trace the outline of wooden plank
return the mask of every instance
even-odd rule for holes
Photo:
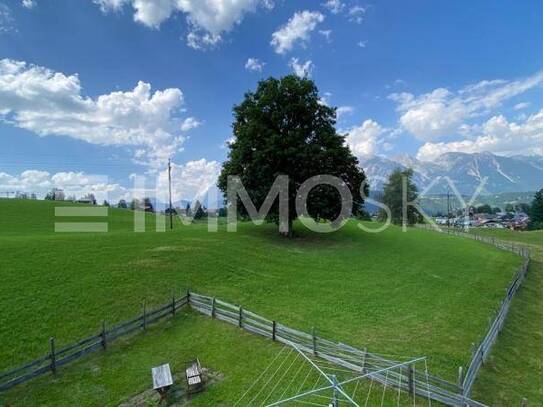
[[[84,339],[80,341],[70,345],[64,347],[56,351],[56,356],[61,356],[72,351],[73,350],[88,344],[96,341],[96,340],[101,338],[101,334],[98,334]]]
[[[66,364],[72,361],[80,358],[84,356],[97,350],[102,348],[102,344],[101,341],[99,341],[86,347],[76,352],[62,358],[58,359],[56,363],[58,367]]]
[[[137,323],[141,324],[143,322],[143,318],[141,314],[137,317],[132,319],[114,326],[111,328],[110,332],[118,330],[121,330],[126,327],[134,324]]]
[[[254,319],[260,320],[262,323],[271,325],[272,321],[259,315],[254,313],[250,311],[244,310],[246,316],[250,317]]]
[[[244,329],[254,333],[256,333],[265,337],[270,338],[271,338],[271,334],[268,332],[251,326],[246,324],[244,324]]]
[[[226,302],[219,299],[215,299],[216,303],[217,306],[221,306],[227,308],[228,308],[232,311],[235,312],[237,311],[239,307],[236,305],[231,304]]]
[[[277,329],[278,331],[282,331],[287,333],[301,337],[304,337],[310,340],[314,339],[311,335],[305,332],[299,331],[295,329],[289,328],[289,327],[279,323],[277,323]]]
[[[272,324],[269,325],[262,323],[261,322],[251,318],[245,317],[244,320],[244,324],[254,326],[260,329],[272,332]]]
[[[28,381],[34,378],[47,373],[50,371],[50,366],[48,365],[43,367],[39,368],[32,372],[16,378],[8,382],[0,384],[0,391],[4,391],[9,389],[14,386]]]
[[[226,322],[227,322],[233,325],[238,325],[238,320],[234,318],[229,317],[221,314],[217,314],[216,317],[216,319]]]
[[[139,321],[135,321],[130,324],[124,324],[121,326],[113,328],[108,331],[108,335],[110,339],[119,337],[120,336],[124,335],[128,332],[132,332],[133,330],[138,329],[142,327],[143,321],[141,320]]]
[[[238,317],[238,312],[234,312],[227,310],[219,308],[216,308],[215,311],[216,314],[224,315],[229,317],[232,318],[237,319]]]
[[[47,356],[44,356],[27,363],[23,365],[4,372],[0,375],[0,379],[3,379],[10,376],[13,376],[25,370],[36,367],[37,366],[44,363],[46,361],[50,361],[50,355],[45,355]]]

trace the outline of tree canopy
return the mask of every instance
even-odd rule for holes
[[[531,221],[530,226],[531,229],[543,229],[543,189],[540,189],[535,195],[530,208],[530,217]]]
[[[383,211],[380,212],[380,218],[385,218],[389,215],[392,223],[399,225],[405,224],[412,225],[420,221],[421,216],[417,210],[413,205],[407,205],[407,216],[404,220],[404,179],[405,181],[405,195],[407,199],[406,203],[415,202],[418,197],[418,189],[412,180],[414,170],[410,169],[403,170],[399,169],[395,169],[390,175],[387,182],[384,186],[382,198],[382,203],[386,205],[390,211],[390,215]]]
[[[493,212],[493,210],[491,206],[487,204],[483,204],[483,205],[478,206],[475,210],[476,213],[481,214],[492,214]]]
[[[338,134],[335,128],[336,118],[336,109],[323,104],[314,81],[292,75],[279,79],[271,78],[260,82],[255,92],[247,92],[243,101],[234,107],[233,142],[229,144],[229,156],[223,167],[217,185],[226,194],[229,175],[239,176],[255,206],[260,208],[278,175],[286,175],[289,179],[289,235],[292,221],[296,217],[295,198],[301,184],[315,175],[330,175],[340,178],[352,193],[354,215],[362,210],[363,200],[359,190],[366,177],[345,142],[345,136]],[[335,220],[341,212],[341,199],[336,189],[328,185],[320,185],[312,189],[307,202],[308,214],[315,219]],[[279,205],[276,199],[267,217],[271,221],[278,221]],[[238,198],[238,211],[242,216],[248,214]]]

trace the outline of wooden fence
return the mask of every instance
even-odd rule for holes
[[[50,350],[48,354],[23,365],[0,374],[0,391],[4,391],[18,384],[22,383],[49,372],[55,373],[59,367],[69,363],[97,350],[101,349],[105,350],[110,343],[118,338],[138,331],[145,330],[148,325],[168,316],[175,315],[176,311],[188,303],[188,296],[186,295],[178,299],[174,297],[169,303],[159,308],[147,311],[144,301],[142,314],[133,319],[121,323],[110,328],[107,328],[105,322],[102,325],[100,332],[69,345],[61,348],[56,348],[55,338],[51,338],[49,344]]]
[[[494,237],[483,236],[475,234],[463,232],[455,228],[440,228],[438,225],[434,226],[426,224],[416,224],[416,228],[423,229],[453,236],[461,237],[483,242],[494,246],[502,250],[508,251],[526,258],[530,258],[531,252],[529,248],[523,245],[517,244],[513,242],[509,242],[494,238]]]
[[[235,325],[250,332],[281,343],[290,346],[294,345],[303,351],[312,353],[320,358],[358,372],[368,372],[375,381],[427,398],[452,406],[486,407],[485,405],[469,398],[463,394],[462,386],[447,381],[438,377],[416,369],[412,366],[404,371],[377,372],[380,370],[396,366],[402,362],[389,359],[379,355],[344,344],[335,342],[316,336],[315,332],[309,333],[290,328],[278,322],[263,317],[245,309],[241,306],[230,304],[215,298],[190,292],[188,302],[191,308],[210,317]]]
[[[100,349],[105,350],[111,342],[120,337],[145,330],[147,326],[169,316],[173,316],[184,305],[189,304],[192,309],[216,319],[232,324],[253,333],[290,346],[294,344],[299,348],[328,361],[362,373],[371,373],[371,377],[376,381],[425,398],[430,398],[450,406],[486,407],[485,405],[469,398],[462,393],[462,386],[447,381],[423,371],[419,371],[412,366],[404,371],[377,372],[382,369],[396,366],[401,363],[370,352],[365,349],[361,350],[342,343],[338,343],[316,336],[314,332],[306,333],[260,316],[239,306],[233,305],[215,298],[187,292],[185,296],[178,299],[172,298],[171,302],[159,308],[147,311],[144,304],[142,314],[133,319],[123,322],[108,329],[104,323],[99,333],[57,350],[54,338],[50,339],[50,352],[44,356],[9,371],[0,374],[0,391],[4,391],[14,386],[50,372],[54,373],[62,366]]]
[[[474,382],[489,353],[504,325],[510,306],[512,300],[523,281],[528,270],[530,259],[526,258],[523,264],[517,273],[513,281],[508,288],[506,297],[502,302],[495,318],[492,322],[486,335],[474,352],[471,362],[465,376],[463,384],[464,390],[464,394],[468,395],[471,394],[471,390]]]
[[[501,304],[492,323],[491,323],[488,331],[481,343],[475,348],[470,364],[463,380],[463,394],[468,397],[471,393],[472,387],[480,370],[483,365],[504,325],[513,298],[524,280],[529,267],[531,251],[528,247],[504,241],[490,237],[483,236],[462,232],[451,228],[444,229],[427,225],[417,225],[417,227],[459,237],[468,238],[490,244],[500,249],[514,253],[524,258],[523,263],[515,275],[506,292],[506,295]]]

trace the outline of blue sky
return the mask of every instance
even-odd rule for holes
[[[362,163],[374,155],[391,156],[409,154],[428,161],[447,151],[490,151],[500,155],[543,154],[543,65],[541,20],[543,5],[540,1],[453,1],[383,1],[372,3],[353,0],[209,0],[205,2],[190,0],[0,0],[0,191],[17,190],[40,193],[53,186],[77,185],[81,190],[107,189],[112,199],[125,196],[134,172],[158,177],[161,184],[168,156],[174,160],[175,197],[191,198],[211,185],[227,153],[225,143],[231,136],[232,107],[262,78],[295,72],[315,79],[325,103],[340,107],[338,130],[349,132],[348,143]]]

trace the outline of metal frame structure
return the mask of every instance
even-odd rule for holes
[[[391,366],[387,367],[371,372],[365,373],[343,381],[338,381],[337,377],[338,376],[326,373],[297,346],[293,343],[289,341],[288,345],[295,349],[329,384],[329,385],[303,392],[297,395],[286,398],[266,405],[266,407],[273,407],[283,405],[303,398],[312,395],[325,391],[332,390],[332,400],[331,407],[339,407],[340,395],[343,396],[344,400],[354,406],[359,407],[361,406],[342,388],[347,384],[360,380],[370,378],[375,375],[406,366],[412,366],[418,362],[425,361],[427,357],[421,357],[417,358]]]

